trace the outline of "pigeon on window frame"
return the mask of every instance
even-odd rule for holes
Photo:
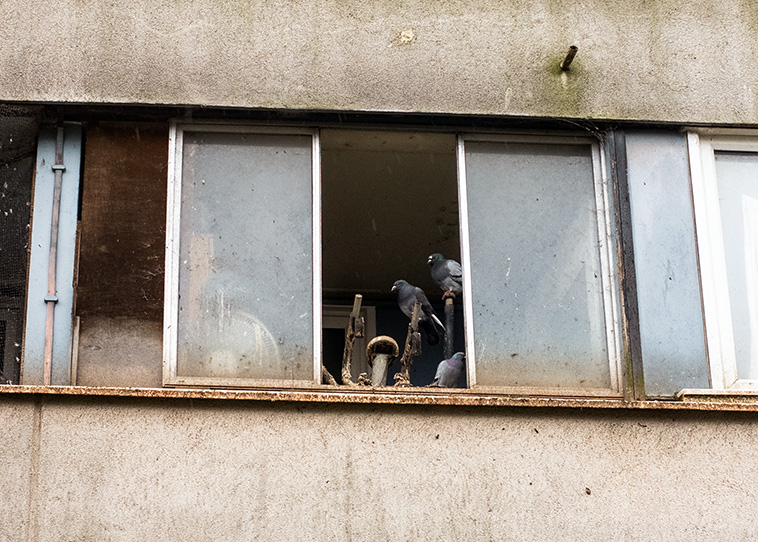
[[[461,266],[457,261],[450,259],[445,259],[441,253],[433,253],[428,257],[427,262],[431,269],[431,275],[436,284],[442,289],[446,296],[452,293],[457,296],[461,294],[462,290],[462,270]]]

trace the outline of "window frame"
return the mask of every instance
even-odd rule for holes
[[[729,151],[758,153],[758,132],[742,130],[691,129],[687,133],[694,216],[695,224],[706,342],[706,349],[712,390],[728,390],[739,391],[758,390],[758,379],[742,379],[738,377],[727,276],[727,270],[722,227],[715,159],[715,151]]]
[[[489,393],[493,392],[516,395],[537,395],[592,397],[618,397],[622,395],[626,386],[623,367],[623,342],[616,258],[617,234],[614,229],[612,198],[613,189],[606,156],[607,146],[596,138],[584,135],[525,134],[516,132],[502,133],[477,132],[473,133],[459,133],[457,139],[457,157],[461,246],[463,274],[464,315],[467,364],[467,382],[469,390]],[[610,374],[610,388],[587,389],[492,386],[481,386],[476,384],[476,358],[474,334],[471,260],[465,141],[503,142],[573,145],[590,145],[591,152],[596,221],[598,236],[600,262],[602,271],[601,277],[605,334]]]
[[[177,386],[228,387],[280,387],[305,388],[321,386],[322,330],[324,319],[322,303],[321,242],[321,176],[319,128],[305,128],[297,126],[269,125],[171,120],[169,127],[169,150],[166,243],[166,265],[163,361],[163,385],[169,387]],[[456,155],[458,183],[459,230],[464,281],[464,332],[467,355],[467,388],[455,392],[586,397],[619,397],[624,393],[623,346],[618,286],[619,282],[616,272],[616,242],[611,200],[612,189],[604,145],[597,138],[584,135],[559,135],[537,132],[521,132],[483,131],[457,134]],[[182,149],[184,131],[205,132],[312,135],[313,139],[312,156],[313,269],[314,375],[312,381],[278,381],[240,378],[182,377],[177,375],[177,360],[178,326],[179,221],[181,198]],[[465,141],[515,142],[590,146],[591,152],[596,222],[598,236],[605,334],[610,376],[609,388],[589,388],[585,389],[528,387],[482,386],[476,384],[476,363],[472,314],[469,218],[466,175]],[[397,130],[410,131],[412,127],[402,127]]]
[[[184,122],[174,119],[169,122],[168,151],[168,174],[164,308],[163,357],[163,387],[214,387],[222,388],[245,387],[281,387],[290,381],[241,378],[197,377],[178,376],[177,370],[179,302],[180,224],[183,147],[183,132],[204,132],[273,135],[306,135],[311,137],[311,179],[312,247],[313,375],[311,380],[291,381],[292,387],[305,387],[320,386],[321,380],[322,273],[321,266],[321,158],[319,130],[315,128],[258,125],[233,122]]]

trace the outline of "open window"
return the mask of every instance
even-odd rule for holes
[[[691,173],[704,312],[712,389],[758,389],[758,138],[754,135],[705,131],[688,134]]]
[[[408,322],[389,289],[400,278],[422,288],[441,314],[440,289],[432,282],[426,258],[437,251],[453,259],[463,258],[465,312],[459,309],[453,331],[458,340],[455,350],[468,351],[468,387],[596,395],[620,393],[618,316],[609,197],[598,143],[590,138],[530,136],[460,136],[444,133],[326,129],[310,130],[179,123],[171,130],[168,243],[164,348],[166,361],[165,385],[319,385],[322,363],[334,367],[337,337],[326,323],[323,305],[348,307],[358,292],[375,316],[376,334],[391,335],[402,347]],[[443,354],[441,344],[425,346],[412,380],[416,386],[430,383]]]
[[[367,336],[354,350],[353,380],[368,370],[364,344],[377,335],[391,336],[402,349],[409,324],[390,288],[400,278],[421,288],[440,317],[443,312],[442,290],[433,282],[426,258],[438,252],[463,264],[464,292],[454,302],[452,334],[454,351],[466,351],[468,361],[457,387],[501,392],[596,396],[621,394],[619,314],[611,198],[601,146],[595,138],[528,134],[459,134],[445,130],[314,128],[205,122],[104,122],[85,125],[86,153],[79,183],[79,156],[83,143],[81,128],[72,127],[66,137],[68,189],[65,272],[71,272],[66,312],[60,312],[57,347],[65,350],[53,363],[53,383],[99,386],[321,387],[322,365],[339,378],[344,329],[355,294],[362,294]],[[30,291],[35,291],[34,329],[27,328],[28,375],[36,377],[44,341],[44,284],[33,277],[46,272],[44,248],[33,252]],[[433,345],[423,336],[421,356],[415,358],[410,376],[413,386],[429,385],[444,354],[442,342]],[[55,163],[55,136],[40,138],[40,158]],[[43,173],[38,163],[38,191],[53,181],[54,170]],[[41,213],[39,240],[46,234]]]

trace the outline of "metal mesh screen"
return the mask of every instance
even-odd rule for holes
[[[32,187],[38,130],[38,119],[27,116],[12,116],[19,112],[19,108],[0,106],[0,384],[19,383],[20,363],[24,324],[24,315],[31,215]]]

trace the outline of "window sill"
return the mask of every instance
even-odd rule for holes
[[[626,401],[620,398],[587,398],[520,396],[488,393],[459,389],[454,391],[428,388],[404,389],[387,388],[379,389],[347,389],[340,387],[326,387],[318,390],[299,389],[217,390],[213,389],[163,388],[132,388],[64,386],[32,386],[0,385],[0,395],[9,397],[27,395],[84,396],[232,400],[278,402],[278,401],[320,403],[416,405],[451,405],[469,407],[542,407],[653,410],[748,411],[758,412],[758,393],[723,394],[716,390],[684,390],[673,400]]]
[[[676,398],[687,403],[706,403],[729,404],[752,405],[755,410],[758,410],[758,390],[752,389],[685,389],[676,394]]]

